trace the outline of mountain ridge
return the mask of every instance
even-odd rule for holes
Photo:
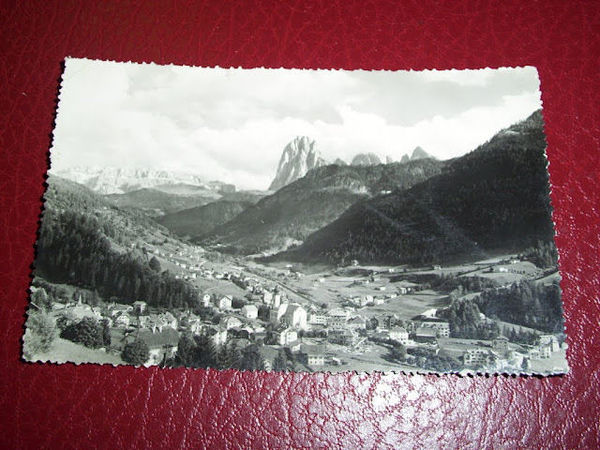
[[[334,221],[307,237],[302,245],[273,257],[278,260],[343,264],[353,259],[368,263],[418,264],[447,261],[467,255],[484,256],[489,252],[520,249],[542,241],[552,241],[553,231],[550,213],[549,192],[545,153],[546,144],[540,110],[527,119],[501,131],[489,141],[464,156],[448,161],[444,171],[404,191],[398,191],[357,202]]]
[[[302,178],[280,189],[271,195],[266,197],[208,235],[197,237],[196,241],[209,246],[217,245],[233,253],[253,254],[272,251],[300,242],[313,232],[334,220],[355,202],[363,198],[398,189],[403,189],[438,173],[445,163],[431,160],[422,160],[405,164],[395,163],[387,165],[369,166],[349,166],[328,165],[311,170]]]
[[[232,185],[218,181],[206,181],[202,178],[194,174],[185,172],[145,168],[94,167],[88,166],[79,166],[63,169],[51,169],[52,174],[65,178],[87,187],[97,193],[105,195],[114,194],[122,194],[145,188],[155,188],[173,185],[191,185],[214,191],[224,190],[231,190]]]

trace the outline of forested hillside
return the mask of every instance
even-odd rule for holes
[[[383,191],[403,190],[440,172],[445,163],[428,159],[403,164],[399,163],[373,166],[347,166],[331,165],[314,169],[309,172],[302,178],[284,187],[272,195],[264,198],[255,205],[248,208],[242,213],[207,236],[198,239],[202,244],[209,245],[219,244],[222,251],[249,254],[285,248],[294,242],[303,241],[308,235],[338,218],[346,209],[359,200],[376,195]]]
[[[553,235],[545,152],[546,146],[541,115],[539,110],[525,121],[499,133],[488,142],[469,154],[450,162],[444,172],[405,191],[398,191],[359,202],[346,211],[339,219],[308,237],[301,247],[276,256],[280,259],[304,261],[326,261],[343,264],[355,259],[367,263],[439,263],[467,258],[479,257],[499,251],[519,251],[535,245],[538,241],[552,242]]]
[[[173,307],[194,304],[197,295],[190,285],[166,272],[161,272],[151,268],[148,257],[139,242],[154,240],[158,242],[168,238],[168,232],[142,214],[120,211],[100,196],[80,185],[52,176],[45,197],[45,207],[37,247],[35,273],[53,282],[64,283],[96,290],[105,298],[116,297],[121,303],[131,303],[136,300],[143,299],[152,305]]]
[[[133,208],[145,211],[151,215],[157,215],[174,213],[186,209],[201,206],[221,198],[221,194],[215,191],[197,189],[199,190],[191,194],[182,195],[178,193],[168,192],[153,188],[143,188],[138,190],[120,194],[111,194],[107,196],[114,204],[122,208]]]
[[[156,218],[157,222],[163,225],[174,233],[182,237],[189,237],[203,235],[209,232],[230,220],[252,205],[252,202],[219,200],[203,206],[188,209]]]

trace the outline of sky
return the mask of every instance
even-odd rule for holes
[[[80,166],[146,168],[198,174],[203,178],[235,184],[240,189],[267,189],[274,177],[284,146],[296,136],[307,136],[315,140],[323,159],[330,161],[340,158],[348,162],[358,153],[373,152],[385,160],[386,155],[397,161],[419,146],[440,160],[465,154],[488,140],[497,132],[527,117],[542,106],[536,68],[429,71],[362,71],[279,69],[227,69],[110,62],[68,58],[62,80],[51,158],[52,171]]]

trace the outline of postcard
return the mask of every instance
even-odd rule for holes
[[[522,374],[558,375],[568,371],[558,267],[553,225],[539,78],[535,67],[436,71],[399,71],[206,68],[111,62],[68,58],[63,74],[23,344],[25,361],[302,372],[364,372]]]

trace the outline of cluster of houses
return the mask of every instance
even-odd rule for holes
[[[290,301],[281,289],[267,286],[252,274],[246,275],[238,268],[232,272],[219,272],[206,267],[200,253],[190,254],[180,250],[170,254],[156,248],[152,253],[182,268],[181,277],[226,279],[246,292],[246,299],[234,301],[234,296],[208,291],[199,296],[199,307],[212,309],[212,314],[200,316],[190,311],[180,312],[156,311],[140,300],[128,305],[112,303],[98,308],[80,303],[67,305],[57,304],[56,309],[62,308],[72,318],[94,317],[98,320],[107,320],[114,336],[113,345],[116,349],[136,339],[144,340],[150,350],[149,364],[156,364],[175,355],[180,336],[184,333],[209,335],[216,347],[233,340],[240,344],[259,344],[268,368],[276,354],[272,349],[287,348],[309,367],[341,363],[339,356],[341,351],[359,351],[364,342],[370,339],[394,341],[408,347],[423,346],[461,359],[467,367],[491,367],[505,361],[514,361],[517,356],[534,360],[548,358],[560,348],[554,336],[541,336],[539,345],[528,348],[508,343],[507,338],[499,337],[489,346],[466,346],[448,345],[450,334],[450,323],[426,312],[412,320],[399,321],[397,316],[386,314],[379,315],[357,311],[365,307],[381,305],[418,289],[418,285],[405,281],[394,283],[395,292],[378,295],[369,294],[347,298],[338,307],[330,309]],[[371,274],[365,283],[377,282],[376,275]]]

